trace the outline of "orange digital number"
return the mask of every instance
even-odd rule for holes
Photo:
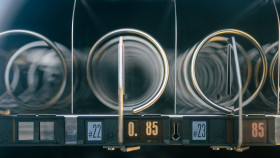
[[[257,138],[257,137],[262,138],[264,137],[264,123],[262,122],[258,122],[260,123],[253,122],[252,125],[252,137]]]
[[[157,136],[158,134],[158,124],[157,126],[158,122],[159,121],[147,121],[146,124],[146,135],[149,136],[154,135],[152,136]]]
[[[135,136],[134,127],[134,123],[133,122],[129,122],[128,125],[128,135],[131,137]]]

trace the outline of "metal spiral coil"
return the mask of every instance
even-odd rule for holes
[[[263,48],[267,59],[269,64],[270,64],[268,77],[270,78],[266,81],[266,86],[263,88],[259,94],[259,97],[264,104],[265,102],[265,105],[270,107],[270,108],[274,109],[276,108],[277,92],[275,84],[274,75],[274,73],[276,73],[275,67],[278,59],[278,53],[277,49],[278,45],[278,42],[274,42],[276,43],[263,45]],[[257,58],[256,66],[254,72],[255,70],[255,85],[258,86],[259,84],[260,77],[259,74],[261,66],[261,60]],[[254,49],[252,50],[251,51],[252,57],[250,58],[256,58],[257,51],[258,50]]]
[[[226,92],[226,87],[227,78],[226,73],[226,64],[227,58],[224,44],[219,42],[227,41],[227,37],[216,36],[208,43],[204,45],[202,49],[197,62],[199,63],[197,70],[197,74],[198,82],[201,87],[204,91],[206,95],[217,102],[223,106],[227,106],[229,107],[238,99],[238,95],[233,96],[229,95],[220,95]],[[203,101],[196,93],[192,84],[190,80],[190,62],[191,56],[195,47],[195,46],[178,57],[177,68],[177,74],[178,78],[177,83],[177,103],[180,105],[184,105],[193,108],[197,108],[213,110],[216,110],[210,106]],[[244,49],[241,45],[237,43],[238,48],[246,60],[246,63],[248,66],[246,71],[251,72],[251,63]],[[248,86],[251,77],[251,73],[248,73],[243,89],[243,93]],[[233,79],[233,71],[231,67],[231,78],[230,80],[232,85]],[[174,70],[174,65],[172,65],[172,70]],[[170,85],[176,83],[172,82]]]
[[[66,86],[68,76],[69,76],[67,63],[68,63],[63,54],[62,51],[69,51],[65,47],[57,43],[56,44],[49,40],[49,39],[38,33],[26,30],[11,30],[0,33],[0,36],[15,35],[25,35],[33,37],[43,41],[32,42],[21,47],[16,52],[12,54],[7,64],[5,71],[5,84],[7,92],[12,99],[18,104],[29,110],[40,110],[48,108],[52,106],[58,102],[64,94]],[[14,93],[15,87],[11,85],[11,77],[16,77],[11,75],[12,70],[16,67],[23,68],[27,73],[25,80],[28,88],[24,92],[19,95]],[[56,91],[52,89],[50,85],[46,85],[48,78],[50,84],[57,82],[57,76],[61,77],[60,83],[55,87]],[[38,80],[38,68],[41,68],[42,75],[46,80]],[[24,57],[23,52],[31,53],[33,57],[29,56]],[[28,65],[24,65],[29,63],[30,67],[27,69]],[[58,66],[60,70],[62,70],[58,73]],[[63,102],[63,106],[65,105]]]
[[[88,83],[92,91],[95,95],[102,103],[110,108],[117,110],[118,108],[117,69],[118,59],[117,61],[118,43],[118,37],[122,36],[124,45],[125,57],[125,88],[124,111],[128,111],[139,112],[151,106],[162,94],[167,84],[169,73],[169,67],[166,55],[159,43],[149,35],[141,31],[133,29],[119,29],[106,34],[95,43],[89,53],[87,64],[87,77]]]
[[[243,101],[243,107],[252,102],[257,96],[264,84],[267,72],[267,61],[262,48],[254,38],[248,34],[239,30],[231,29],[225,29],[212,33],[182,55],[178,57],[177,70],[177,76],[178,80],[177,87],[177,97],[178,104],[184,105],[188,107],[192,107],[214,111],[219,111],[227,113],[231,113],[239,110],[239,108],[234,109],[234,105],[238,98],[238,87],[232,83],[237,81],[234,77],[236,72],[230,67],[230,85],[232,85],[230,94],[225,94],[227,86],[227,74],[225,73],[227,68],[227,55],[225,50],[225,46],[228,42],[229,37],[224,36],[230,34],[234,36],[239,36],[246,39],[255,47],[256,47],[260,56],[263,67],[263,71],[261,81],[253,93],[246,92],[249,86],[252,74],[252,64],[248,54],[241,44],[236,44],[237,49],[241,56],[239,56],[239,64],[245,68],[241,69],[243,81],[242,94],[251,94],[247,99]]]

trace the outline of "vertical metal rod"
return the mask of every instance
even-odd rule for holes
[[[279,15],[275,1],[276,0],[273,0],[273,2],[275,10],[277,16],[278,32],[278,52],[277,50],[278,54],[278,70],[277,72],[278,76],[277,87],[278,85],[277,90],[277,114],[279,114],[279,103],[280,95],[279,91],[280,81],[280,73],[279,75],[280,67],[280,57],[279,53],[280,47],[280,26]]]
[[[232,66],[231,61],[231,45],[229,44],[227,44],[227,80],[226,93],[227,95],[231,95],[231,64]]]
[[[175,82],[174,89],[175,94],[174,92],[174,114],[178,113],[177,112],[176,97],[177,99],[177,15],[176,4],[176,0],[172,0],[174,1],[174,5],[175,19],[175,54],[174,63],[175,61],[174,66],[175,64],[174,71],[174,76],[175,74],[174,78]]]
[[[122,43],[121,41],[122,45],[121,43],[122,47],[121,45],[122,53],[122,79],[123,91],[123,95],[125,98],[125,52],[124,48],[123,37],[121,37],[122,39]]]
[[[238,85],[239,101],[239,121],[238,127],[239,125],[238,136],[238,142],[237,151],[242,151],[241,146],[242,148],[243,140],[243,121],[242,114],[243,116],[242,99],[242,82],[241,78],[240,67],[238,57],[236,46],[235,39],[234,37],[231,38],[232,44],[232,45],[234,56],[236,70]]]
[[[72,19],[71,34],[71,114],[73,114],[74,98],[73,100],[74,96],[74,88],[73,90],[74,84],[74,80],[73,82],[74,76],[74,71],[73,73],[74,65],[74,20],[76,5],[76,0],[74,1],[73,10]]]
[[[123,37],[122,35],[119,39],[118,52],[118,102],[119,106],[118,113],[119,111],[118,126],[118,142],[121,146],[123,143],[123,105],[124,87],[124,48],[123,41]]]

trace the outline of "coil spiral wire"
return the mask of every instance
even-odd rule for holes
[[[96,42],[89,53],[87,64],[87,78],[89,86],[97,98],[105,105],[112,109],[118,109],[117,68],[118,61],[117,58],[119,36],[122,36],[124,45],[125,57],[125,88],[124,111],[128,111],[139,112],[149,107],[160,97],[164,90],[168,81],[169,69],[168,61],[164,51],[158,42],[149,35],[141,31],[133,29],[120,29],[111,32],[105,35]]]
[[[66,49],[59,46],[58,46],[47,38],[42,35],[35,32],[30,31],[26,30],[8,30],[10,31],[1,32],[0,36],[15,35],[25,35],[37,38],[43,41],[33,42],[25,45],[20,48],[14,53],[11,56],[7,64],[5,71],[5,84],[7,92],[12,99],[18,104],[29,110],[40,110],[48,108],[52,106],[60,100],[64,93],[67,81],[68,69],[67,62],[64,56],[59,47],[62,49]],[[10,79],[12,70],[17,66],[24,69],[28,72],[26,76],[26,81],[28,86],[27,90],[23,93],[19,95],[14,94],[15,86],[14,88],[10,82],[12,80]],[[36,69],[40,68],[39,64],[42,67],[40,71],[44,71],[48,73],[43,73],[43,77],[48,78],[51,83],[57,83],[56,79],[57,75],[61,77],[61,81],[55,89],[58,91],[55,94],[53,93],[54,89],[48,93],[44,91],[46,87],[42,89],[41,85],[42,86],[41,82],[44,83],[44,80],[37,80],[33,77],[37,75]],[[56,67],[59,62],[61,72],[58,73]],[[29,52],[30,56],[23,56],[24,52]],[[25,64],[31,64],[29,71]],[[38,88],[42,91],[38,94]],[[34,103],[31,106],[30,102]],[[40,97],[33,97],[40,95]],[[15,76],[13,76],[13,81]],[[35,62],[32,60],[36,60]]]
[[[220,42],[227,42],[227,37],[217,36],[212,38],[209,42],[204,45],[202,49],[198,59],[197,76],[199,84],[204,91],[207,96],[211,98],[215,99],[215,101],[223,106],[231,106],[238,98],[238,94],[233,97],[230,95],[218,96],[226,91],[227,76],[226,75],[226,65],[227,57],[224,44]],[[177,68],[177,74],[178,78],[177,83],[177,100],[179,105],[186,105],[183,107],[189,107],[188,110],[194,109],[195,108],[212,110],[213,111],[218,111],[213,108],[204,102],[196,93],[191,83],[190,78],[190,60],[196,45],[178,57]],[[248,73],[243,91],[244,92],[248,85],[251,77],[251,63],[243,47],[239,44],[237,44],[237,48],[242,54],[246,60],[247,68]],[[232,85],[233,79],[233,71],[231,66],[231,78],[230,80]],[[173,79],[171,77],[171,85],[175,84]],[[174,63],[171,68],[174,72]],[[171,89],[169,85],[169,91]]]
[[[59,59],[55,53],[52,49],[47,49],[46,51],[42,52],[44,54],[38,54],[39,59],[34,59],[33,62],[28,70],[28,74],[27,78],[28,84],[28,89],[27,91],[35,96],[35,100],[36,100],[40,101],[36,98],[41,98],[39,99],[45,98],[45,101],[49,100],[46,94],[52,94],[53,90],[51,86],[43,83],[40,85],[38,84],[40,77],[37,71],[41,69],[44,73],[44,76],[46,81],[51,82],[55,81],[57,78],[61,73],[57,66],[60,65]],[[54,107],[52,108],[62,108],[67,106],[71,104],[71,71],[68,71],[67,78],[67,86],[66,86],[63,94],[57,103],[56,102]],[[71,51],[61,44],[56,42],[55,43],[56,45],[63,54],[66,60],[67,64],[68,70],[71,70],[72,60],[71,55]],[[40,50],[39,50],[34,53],[37,53],[42,49],[45,47],[48,48],[47,44],[45,42],[41,41],[36,41],[23,46],[26,49],[21,49],[23,53],[24,52],[32,48],[32,49],[40,47]],[[77,62],[78,62],[76,57],[74,54],[73,62],[74,66],[73,67],[75,72],[76,72],[77,66]],[[73,89],[76,90],[78,83],[78,79],[75,80]],[[58,76],[55,79],[54,76]],[[40,86],[40,89],[36,88]],[[75,75],[76,78],[79,76]],[[51,60],[52,62],[54,64],[51,64]],[[53,62],[56,61],[55,63]]]
[[[271,45],[271,48],[272,46],[275,50],[275,47],[277,52],[275,54],[271,63],[270,68],[270,75],[269,73],[270,78],[270,82],[273,92],[273,93],[277,99],[277,88],[278,90],[277,83],[277,79],[275,82],[275,76],[279,70],[278,69],[277,64],[278,66],[278,61],[279,51],[277,51],[278,48],[277,49],[278,45],[278,41]],[[272,107],[277,108],[277,105],[275,103],[277,102],[274,102],[274,106]]]
[[[1,84],[0,101],[1,101],[0,103],[2,106],[3,107],[8,106],[9,108],[13,105],[11,105],[11,100],[7,92],[6,91],[4,80],[4,77],[1,77]],[[11,86],[14,90],[17,87],[20,79],[20,71],[18,66],[14,66],[13,68],[13,72],[12,74],[13,78],[11,82]],[[3,50],[0,50],[0,57],[1,63],[5,63],[6,64],[9,57],[7,52]],[[4,76],[5,72],[5,67],[2,67],[0,71],[1,76]]]
[[[236,72],[231,65],[228,70],[228,57],[226,47],[229,43],[229,35],[238,37],[239,38],[247,39],[256,49],[260,57],[260,61],[262,64],[262,77],[260,82],[254,91],[251,94],[249,87],[252,75],[252,61],[249,54],[240,43],[236,43],[237,50],[239,54],[239,63],[242,67],[241,74],[243,84],[242,91],[242,95],[246,95],[247,99],[243,101],[243,107],[252,102],[257,96],[263,86],[266,79],[267,69],[267,64],[266,57],[261,47],[253,37],[243,31],[232,29],[226,29],[217,31],[211,34],[178,57],[177,64],[177,104],[182,106],[181,110],[185,108],[189,111],[200,111],[207,110],[228,113],[238,112],[239,108],[234,108],[239,97],[237,83],[235,76],[236,76]],[[168,87],[172,89],[170,85],[175,84],[174,77],[173,75],[171,78],[171,83]],[[171,70],[174,71],[174,63]],[[226,74],[230,72],[230,75]]]
[[[268,106],[274,109],[276,108],[277,92],[274,79],[275,67],[276,64],[278,59],[278,53],[277,49],[278,45],[278,42],[276,42],[272,44],[267,44],[263,46],[264,51],[266,55],[268,62],[270,62],[269,75],[269,79],[267,82],[268,86],[265,86],[259,94],[260,99]],[[254,71],[255,85],[258,86],[259,84],[259,80],[260,76],[259,75],[261,65],[261,61],[259,58],[256,63],[256,66]],[[250,51],[252,55],[251,59],[256,58],[257,51],[254,49]]]
[[[214,37],[228,35],[230,34],[234,36],[238,36],[242,38],[246,39],[257,49],[262,61],[262,77],[260,82],[258,86],[252,94],[247,99],[243,101],[242,106],[243,107],[247,105],[253,101],[257,96],[265,83],[267,71],[267,62],[266,57],[262,49],[262,48],[259,44],[253,37],[246,33],[242,31],[234,29],[227,29],[223,30],[220,30],[215,32],[211,34],[205,38],[198,44],[195,46],[194,51],[190,54],[192,54],[190,66],[191,66],[190,70],[190,74],[193,86],[195,91],[202,100],[209,106],[218,110],[222,112],[228,113],[232,113],[237,111],[240,109],[238,108],[233,109],[232,107],[229,108],[229,106],[232,106],[237,98],[238,97],[233,97],[236,99],[232,99],[228,101],[220,103],[218,102],[213,101],[211,98],[207,97],[205,91],[202,91],[201,87],[198,82],[198,74],[196,71],[197,66],[199,65],[198,60],[198,56],[202,49],[205,44],[215,41]],[[241,51],[245,58],[246,58],[247,68],[247,76],[245,84],[243,86],[242,90],[242,94],[244,94],[244,92],[247,88],[249,84],[250,80],[251,72],[251,65],[248,59],[248,55],[245,55],[243,51]],[[227,38],[220,40],[226,42],[229,40]],[[239,63],[243,64],[243,61],[239,59]],[[187,74],[183,77],[187,78],[188,76],[187,72],[184,73]],[[237,44],[237,48],[240,50],[239,46]],[[195,95],[195,92],[191,94]]]
[[[18,100],[24,104],[30,104],[29,110],[42,110],[52,106],[47,104],[43,106],[39,105],[51,99],[53,95],[53,91],[55,91],[55,87],[58,83],[60,79],[62,72],[61,73],[60,63],[59,59],[55,52],[51,49],[49,49],[48,45],[43,41],[37,41],[26,44],[17,50],[21,52],[19,57],[26,53],[27,53],[25,57],[21,57],[21,60],[28,60],[26,61],[21,61],[16,59],[13,64],[19,67],[27,67],[27,75],[26,73],[27,86],[26,90],[17,96]],[[62,108],[68,105],[70,105],[71,101],[71,87],[70,85],[71,73],[68,72],[67,77],[67,85],[61,97],[55,104],[54,108]],[[67,63],[68,69],[71,69],[71,52],[64,46],[58,43],[54,43],[64,55]]]

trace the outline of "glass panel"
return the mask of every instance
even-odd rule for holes
[[[272,3],[251,0],[242,3],[233,0],[227,1],[197,1],[193,0],[189,1],[177,0],[178,30],[178,44],[177,73],[177,114],[220,114],[237,112],[238,108],[238,92],[239,92],[233,52],[234,48],[232,42],[232,36],[235,40],[238,59],[240,66],[242,85],[242,99],[244,107],[244,113],[249,113],[253,114],[260,113],[271,113],[276,112],[276,98],[269,83],[271,79],[266,73],[266,67],[268,74],[270,64],[275,52],[275,47],[270,50],[271,54],[267,53],[267,48],[277,41],[277,29],[275,13]],[[269,64],[266,65],[266,56]],[[262,50],[262,45],[265,51]]]
[[[1,14],[0,19],[2,23],[0,27],[0,64],[2,64],[0,70],[0,110],[10,110],[12,114],[34,113],[39,114],[53,113],[58,114],[71,112],[71,69],[72,65],[71,50],[71,22],[73,2],[69,1],[63,1],[51,2],[47,0],[39,1],[23,1],[19,2],[15,0],[5,0],[0,2],[1,9]]]
[[[74,113],[81,114],[88,113],[92,114],[101,113],[117,113],[118,105],[118,54],[120,37],[122,37],[124,52],[124,81],[125,85],[124,92],[124,110],[128,113],[144,111],[140,113],[173,113],[174,97],[174,93],[168,93],[166,89],[169,76],[169,67],[174,59],[174,21],[174,8],[173,1],[167,0],[140,1],[140,0],[133,1],[122,0],[118,1],[104,0],[83,0],[77,2],[74,27],[74,57],[82,64],[80,69],[74,69],[74,80],[79,81],[74,96]]]

